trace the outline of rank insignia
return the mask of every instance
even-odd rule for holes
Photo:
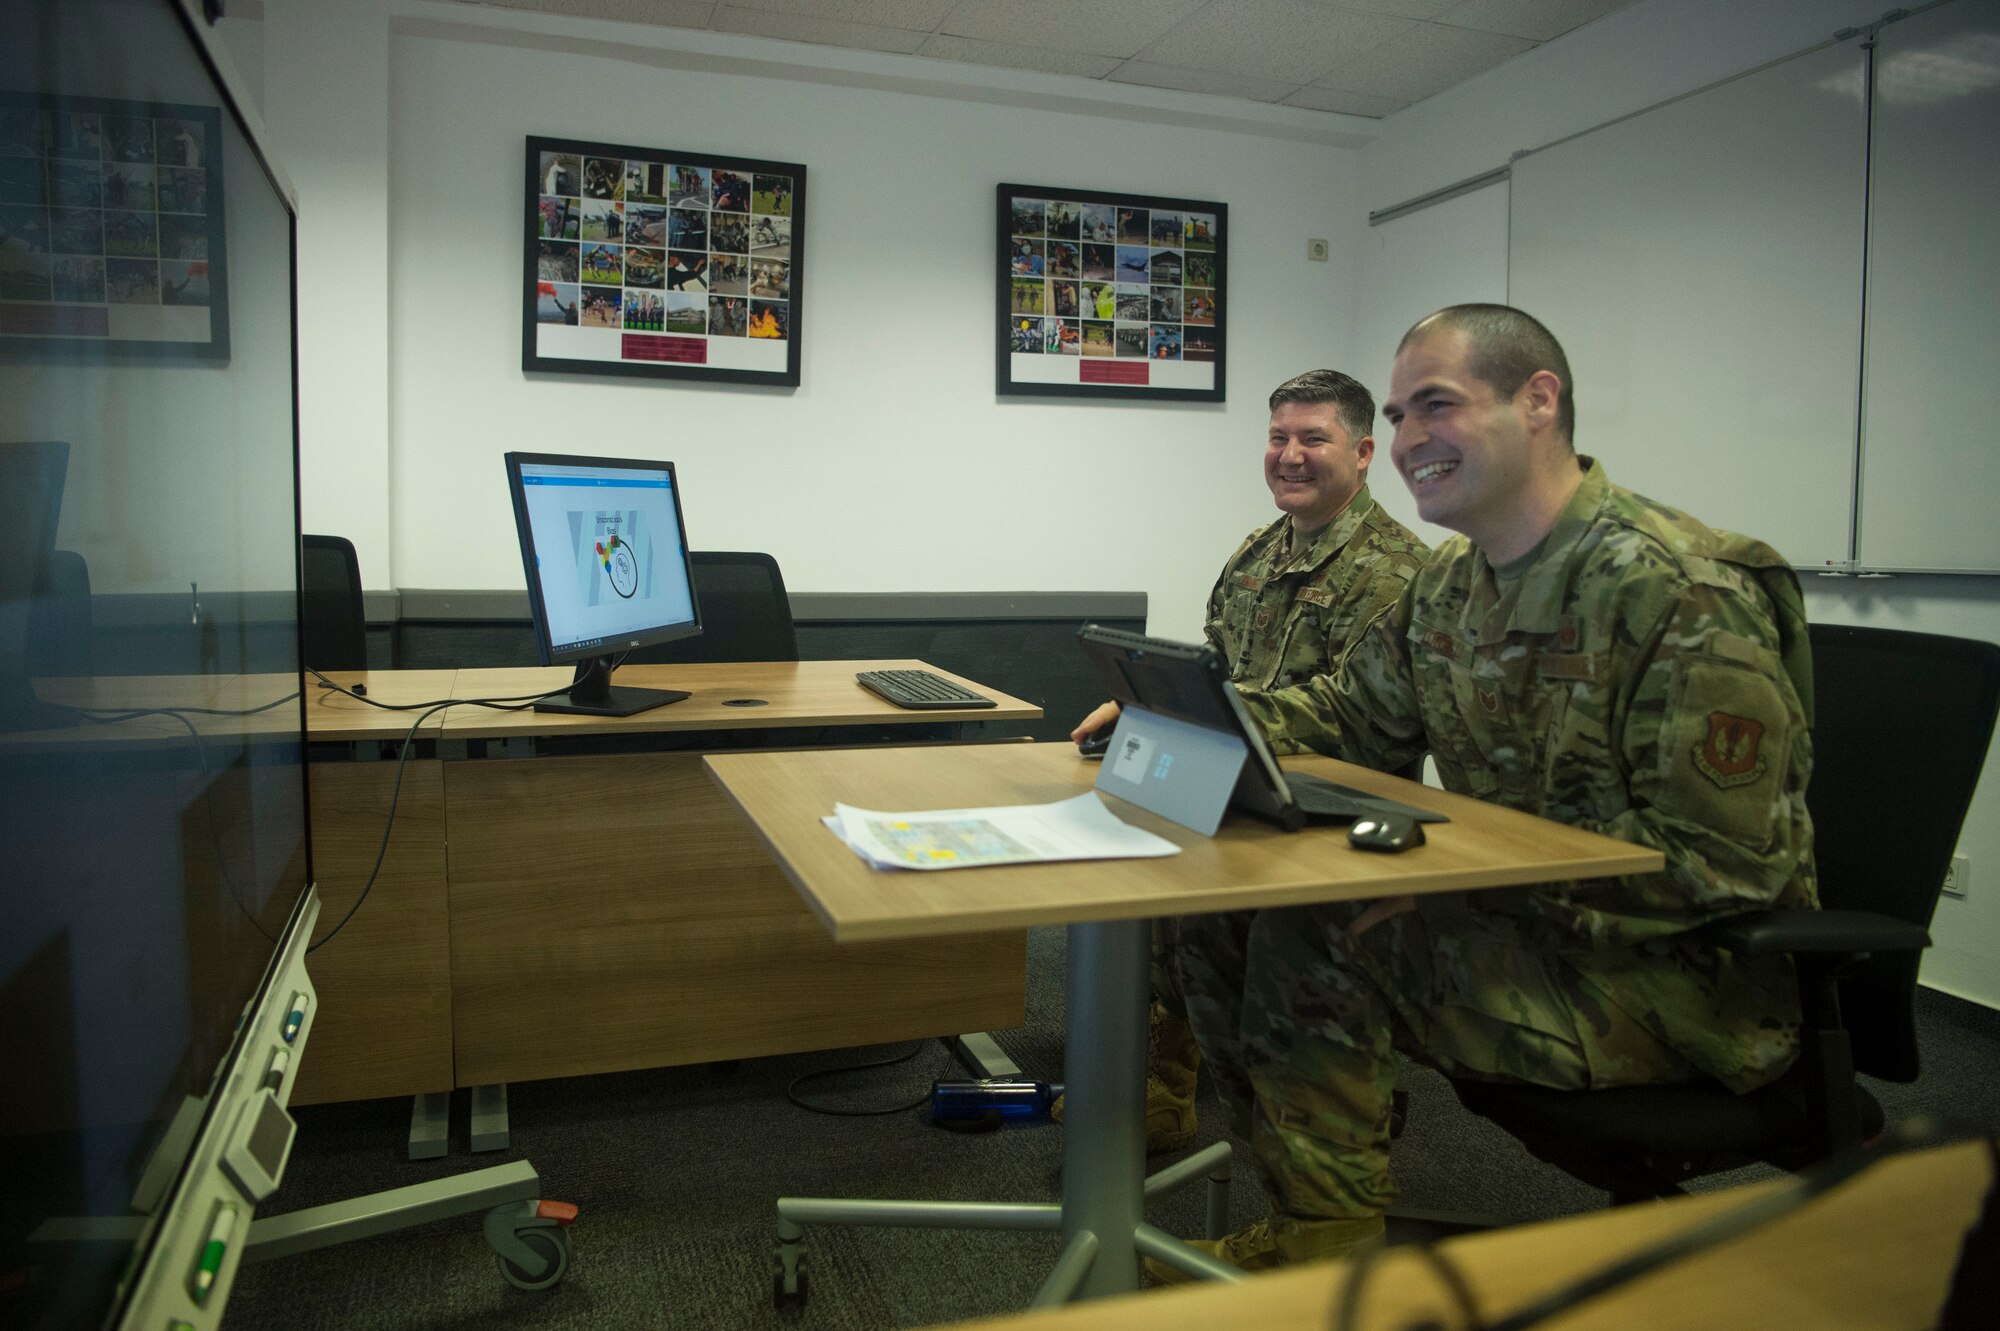
[[[1758,721],[1718,711],[1709,713],[1707,736],[1693,751],[1694,765],[1719,788],[1728,789],[1752,783],[1764,774],[1766,766],[1760,756],[1760,745],[1765,725]]]

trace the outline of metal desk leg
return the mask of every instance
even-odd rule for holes
[[[448,1151],[450,1092],[421,1093],[412,1097],[412,1109],[408,1143],[408,1158],[412,1160],[442,1158]]]
[[[468,1148],[474,1152],[505,1150],[511,1145],[507,1101],[507,1087],[505,1083],[471,1087],[470,1143]]]
[[[1021,1076],[1021,1070],[987,1032],[968,1033],[945,1039],[944,1043],[973,1077],[983,1079],[1001,1079]]]
[[[976,1229],[1061,1230],[1064,1252],[1034,1299],[1034,1306],[1128,1292],[1139,1287],[1137,1256],[1143,1253],[1212,1279],[1240,1279],[1244,1274],[1143,1222],[1143,1200],[1207,1176],[1211,1180],[1210,1231],[1227,1210],[1226,1177],[1230,1146],[1220,1142],[1149,1180],[1144,1173],[1144,1089],[1151,927],[1148,920],[1069,925],[1065,1008],[1066,1084],[1063,1196],[1059,1205],[1040,1204],[780,1198],[774,1291],[778,1305],[805,1301],[808,1289],[800,1244],[806,1223]]]
[[[1134,1291],[1139,1285],[1134,1236],[1143,1219],[1145,1126],[1144,1093],[1150,923],[1138,920],[1068,926],[1065,1050],[1065,1110],[1063,1156],[1063,1234],[1067,1242],[1086,1230],[1097,1238],[1096,1255],[1087,1274],[1074,1287],[1079,1298]]]

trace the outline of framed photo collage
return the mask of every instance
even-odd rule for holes
[[[0,346],[74,353],[110,345],[121,352],[223,359],[230,354],[219,112],[217,107],[0,93]]]
[[[798,385],[806,170],[804,165],[529,136],[526,142],[526,250],[522,369],[794,385]]]
[[[1001,183],[997,189],[997,296],[996,389],[998,393],[1221,401],[1225,392],[1226,203]]]

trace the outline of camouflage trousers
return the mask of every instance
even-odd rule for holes
[[[1419,909],[1388,918],[1353,938],[1346,931],[1366,902],[1187,917],[1174,922],[1174,967],[1200,1047],[1236,1134],[1248,1141],[1268,1199],[1278,1213],[1309,1220],[1379,1215],[1396,1199],[1389,1166],[1389,1116],[1401,1052],[1457,1078],[1520,1081],[1566,1089],[1687,1081],[1697,1076],[1690,1064],[1553,955],[1524,948],[1507,920],[1470,909],[1465,894],[1418,897]]]

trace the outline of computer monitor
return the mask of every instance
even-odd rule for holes
[[[508,452],[505,458],[541,664],[575,663],[574,679],[567,693],[535,703],[538,711],[624,716],[687,698],[685,691],[610,686],[610,674],[625,652],[692,636],[702,632],[674,467],[671,462]]]

